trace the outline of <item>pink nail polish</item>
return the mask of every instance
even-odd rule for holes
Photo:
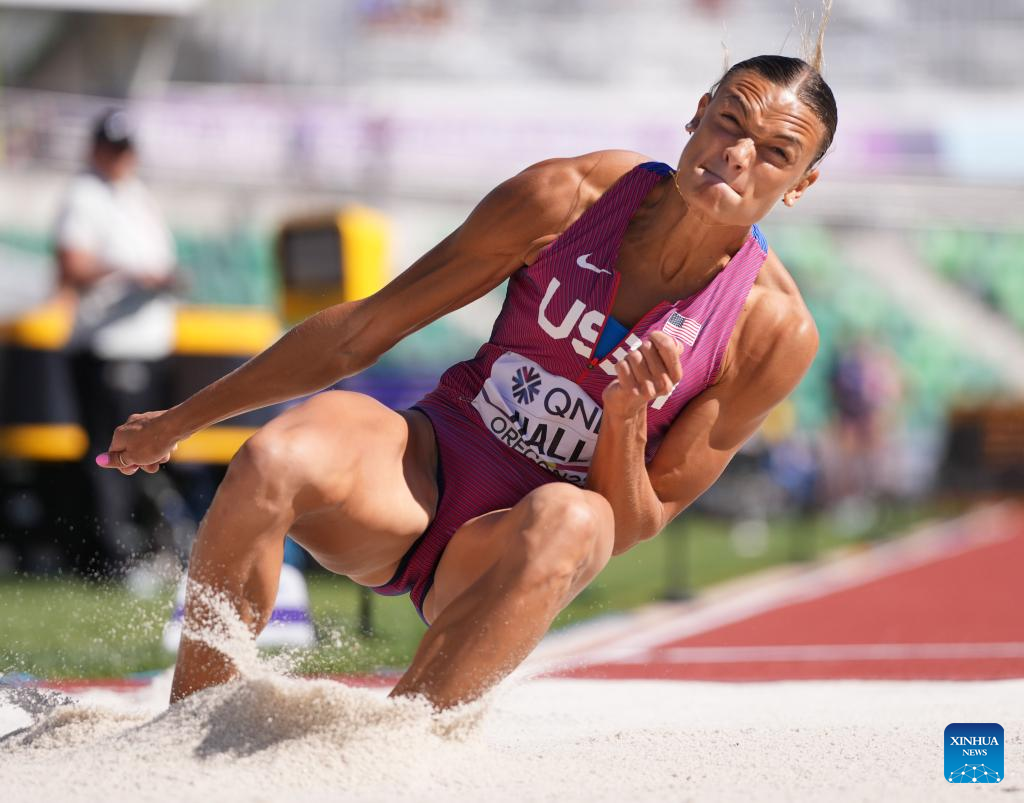
[[[110,461],[109,455],[106,453],[100,453],[95,459],[97,464],[101,466],[107,466]]]

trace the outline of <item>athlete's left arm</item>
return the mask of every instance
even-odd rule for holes
[[[792,299],[767,297],[754,308],[738,335],[734,358],[725,364],[719,381],[692,398],[672,424],[646,470],[625,472],[639,487],[632,488],[633,511],[616,509],[616,532],[614,554],[620,554],[639,542],[655,536],[676,516],[705,492],[717,480],[740,447],[755,433],[772,409],[792,392],[808,369],[818,349],[818,332],[812,319],[801,302],[796,310]]]

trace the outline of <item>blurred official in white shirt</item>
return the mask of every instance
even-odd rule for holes
[[[95,125],[89,169],[75,178],[70,185],[57,222],[56,243],[60,284],[78,291],[79,304],[74,337],[77,346],[91,348],[99,358],[155,360],[168,355],[173,347],[175,299],[171,292],[180,285],[172,236],[152,196],[136,175],[137,157],[125,113],[117,111],[105,114]]]
[[[90,446],[82,464],[93,490],[95,521],[86,523],[95,536],[99,561],[94,567],[102,573],[116,574],[152,546],[151,529],[135,521],[143,484],[95,465],[93,456],[109,446],[110,433],[132,413],[168,407],[169,354],[173,351],[177,300],[174,291],[182,289],[182,278],[177,269],[173,238],[155,201],[136,174],[137,158],[129,119],[123,111],[110,111],[99,118],[93,130],[87,170],[71,181],[56,222],[55,243],[59,292],[77,299],[74,325],[68,348],[81,422],[89,434]]]

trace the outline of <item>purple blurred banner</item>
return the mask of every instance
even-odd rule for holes
[[[227,89],[177,91],[161,98],[136,100],[128,106],[137,119],[143,161],[148,174],[214,182],[298,184],[432,193],[476,189],[489,178],[514,172],[538,159],[612,147],[630,148],[673,162],[684,145],[680,122],[661,113],[609,116],[600,109],[579,104],[559,115],[454,110],[420,101],[415,108],[387,107],[379,101],[297,97],[238,87]],[[881,120],[842,126],[827,161],[830,173],[841,177],[936,176],[977,180],[976,162],[996,159],[992,153],[973,153],[956,130],[941,130],[924,125],[900,126]],[[0,119],[5,164],[13,167],[35,164],[75,167],[80,164],[91,120],[113,102],[91,97],[7,90]],[[1004,174],[1024,175],[1024,158],[998,161]]]

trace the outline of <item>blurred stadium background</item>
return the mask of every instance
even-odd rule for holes
[[[697,100],[722,73],[726,45],[732,62],[763,52],[802,53],[791,0],[526,0],[513,4],[482,0],[24,0],[0,3],[0,525],[0,671],[66,676],[125,674],[170,665],[158,638],[191,536],[234,448],[266,417],[226,423],[219,435],[185,444],[165,472],[133,476],[145,490],[134,516],[144,536],[131,564],[112,576],[96,563],[95,518],[84,481],[84,468],[108,443],[87,444],[62,377],[60,308],[54,307],[53,227],[62,194],[83,163],[94,119],[107,108],[125,108],[136,124],[141,173],[172,227],[179,263],[189,276],[165,407],[237,365],[317,306],[370,291],[448,234],[491,187],[538,159],[625,147],[675,165]],[[1024,84],[1024,4],[1011,0],[864,0],[836,3],[826,38],[826,75],[840,103],[840,128],[820,181],[795,209],[778,208],[762,228],[796,279],[822,333],[819,356],[801,386],[743,449],[717,485],[660,537],[617,559],[556,624],[693,592],[728,577],[890,537],[912,521],[948,515],[981,499],[1016,493],[1024,486],[1024,228]],[[407,661],[423,628],[406,599],[367,599],[344,579],[323,573],[296,551],[290,559],[306,571],[321,645],[307,660],[311,671],[363,671]],[[488,335],[504,289],[410,336],[368,372],[343,383],[397,407],[413,402],[451,362],[470,356]]]

